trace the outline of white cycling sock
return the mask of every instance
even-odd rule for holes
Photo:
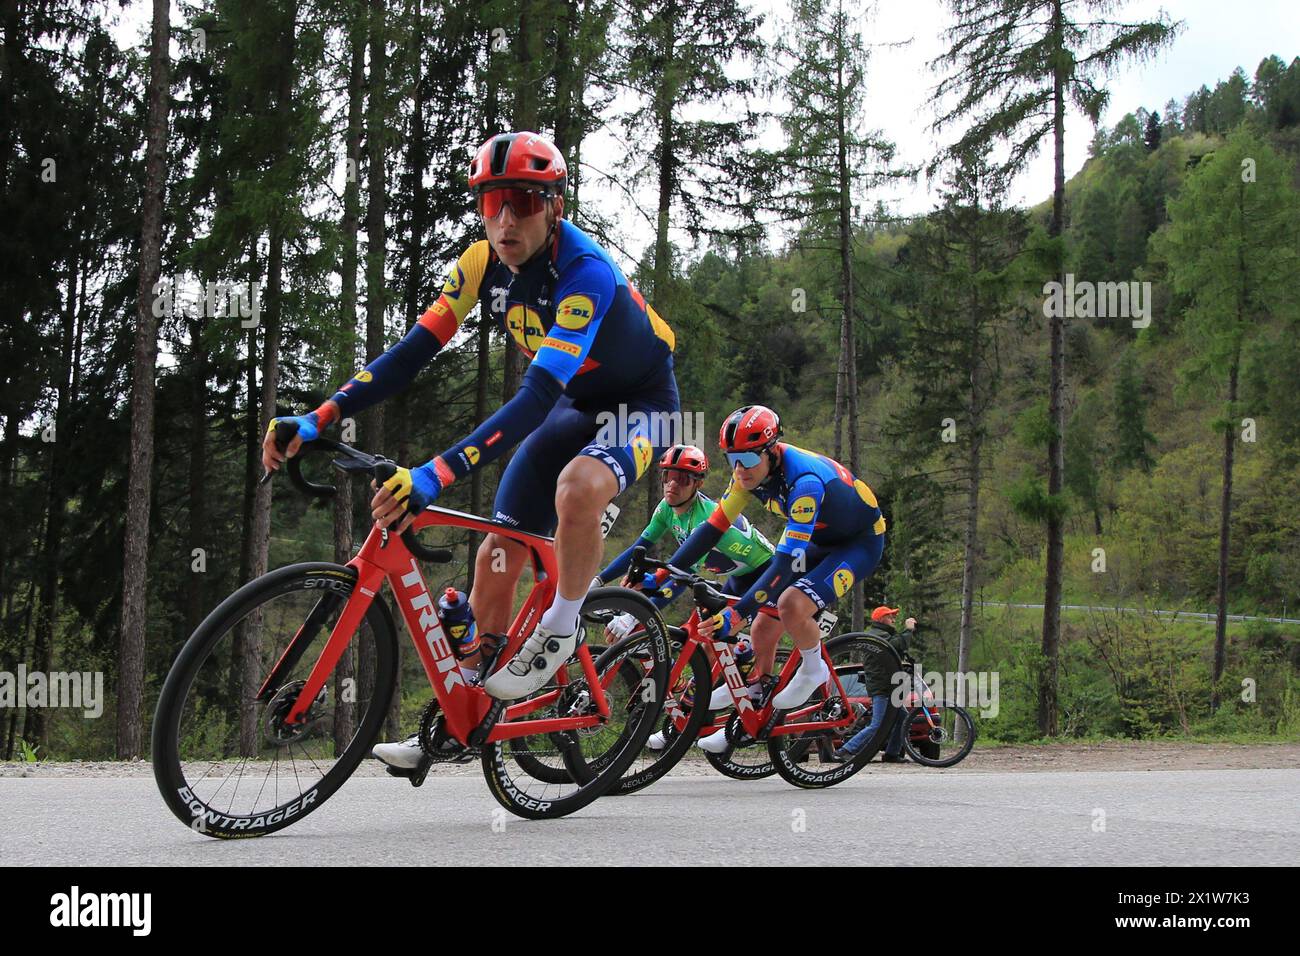
[[[822,657],[821,646],[818,644],[811,648],[800,651],[803,666],[809,674],[825,672],[825,665]]]
[[[577,619],[582,605],[585,600],[585,596],[572,600],[564,598],[557,592],[554,602],[543,615],[540,622],[540,626],[557,635],[568,635],[575,632]]]

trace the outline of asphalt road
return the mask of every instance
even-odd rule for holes
[[[1300,770],[992,773],[898,773],[876,764],[837,788],[813,792],[794,789],[777,778],[750,783],[700,775],[670,776],[637,796],[603,799],[574,815],[557,821],[527,822],[501,810],[479,776],[430,777],[421,790],[387,777],[353,778],[320,809],[293,827],[258,840],[218,841],[192,833],[165,809],[149,776],[0,778],[0,860],[6,865],[266,865],[290,863],[335,865],[476,863],[551,864],[826,864],[1273,865],[1300,863]]]

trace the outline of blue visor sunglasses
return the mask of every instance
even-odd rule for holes
[[[739,466],[748,469],[756,467],[762,458],[759,452],[749,452],[727,452],[726,456],[730,464],[733,468]]]

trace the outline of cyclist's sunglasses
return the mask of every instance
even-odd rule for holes
[[[477,210],[486,219],[495,219],[500,215],[505,205],[509,205],[515,218],[522,219],[536,214],[544,209],[546,200],[554,194],[546,188],[502,187],[477,194]]]
[[[663,484],[667,484],[670,480],[674,480],[679,484],[686,484],[694,480],[696,476],[689,472],[681,469],[671,468],[661,469],[661,480]]]
[[[733,468],[739,466],[747,469],[751,469],[757,466],[761,460],[761,455],[757,452],[737,452],[735,453],[726,453],[726,457]]]

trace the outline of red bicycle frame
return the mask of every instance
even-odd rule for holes
[[[356,585],[285,721],[289,725],[300,722],[331,674],[384,583],[388,582],[439,704],[448,731],[459,743],[466,744],[472,731],[482,723],[495,701],[480,686],[467,684],[415,557],[397,535],[375,527],[348,566],[356,571]],[[456,527],[505,537],[526,546],[533,563],[535,583],[509,629],[505,649],[496,656],[498,664],[511,660],[554,598],[558,573],[552,538],[515,529],[469,514],[431,505],[414,519],[412,532],[429,527]],[[611,711],[588,647],[580,643],[576,653],[597,713],[580,716],[524,720],[519,719],[555,702],[569,681],[566,667],[557,672],[558,688],[506,707],[485,741],[492,742],[524,736],[591,727],[607,721]],[[306,628],[300,630],[266,679],[262,689],[273,685],[282,663],[290,657]]]
[[[699,613],[697,608],[682,627],[686,634],[682,649],[672,667],[668,683],[670,690],[679,686],[696,646],[704,646],[712,662],[710,687],[695,689],[695,701],[706,700],[713,684],[722,675],[731,694],[734,707],[747,734],[755,739],[772,718],[771,700],[788,683],[798,666],[798,656],[793,654],[788,658],[764,708],[757,708],[749,696],[745,678],[740,673],[734,658],[734,645],[720,640],[706,641],[698,633]],[[822,703],[816,702],[788,711],[782,722],[772,727],[766,735],[770,737],[846,727],[854,721],[852,713],[834,720],[798,721],[819,711]],[[688,718],[675,695],[669,693],[663,709],[679,733],[685,728]],[[843,701],[848,699],[823,642],[820,650],[831,676],[824,685]],[[724,728],[730,719],[725,713],[714,717],[713,731]],[[707,736],[711,731],[701,728],[700,737]]]

